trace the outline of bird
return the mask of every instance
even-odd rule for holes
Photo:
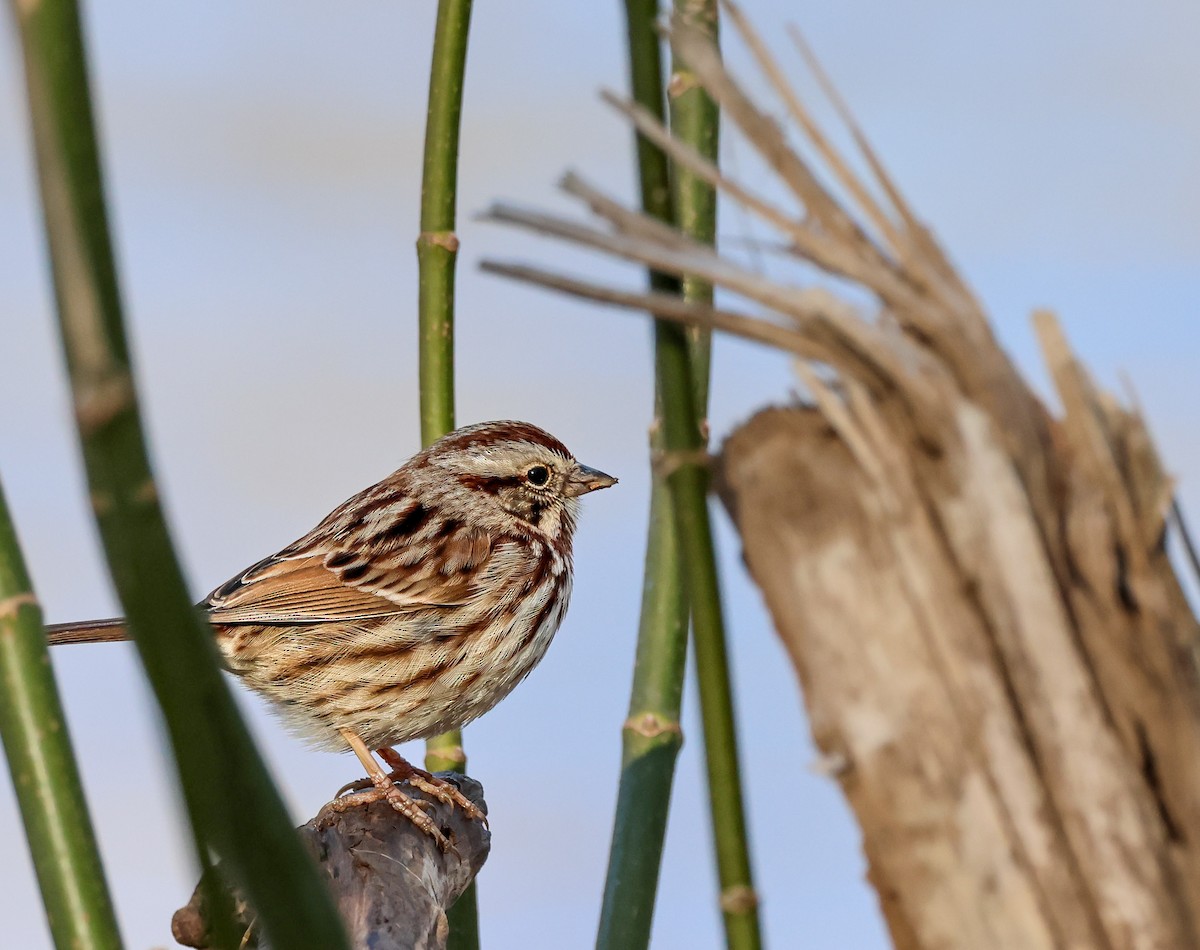
[[[383,797],[444,849],[448,841],[418,803],[397,786],[404,782],[481,820],[484,814],[452,784],[408,763],[393,746],[463,727],[498,704],[540,662],[566,614],[573,583],[572,547],[582,495],[617,484],[616,478],[581,463],[551,434],[528,422],[500,420],[457,428],[412,457],[392,474],[348,499],[298,540],[232,577],[200,602],[227,670],[272,703],[293,730],[320,748],[353,750],[370,779],[347,787],[368,790],[334,800],[343,807]],[[51,645],[128,640],[123,618],[48,626]],[[389,775],[372,755],[372,749],[393,769]]]

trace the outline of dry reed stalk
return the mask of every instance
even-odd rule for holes
[[[676,274],[703,278],[744,301],[718,310],[652,294],[617,291],[528,267],[489,263],[490,270],[681,322],[738,333],[795,354],[813,403],[764,411],[729,437],[716,464],[717,488],[739,527],[749,569],[762,590],[801,679],[815,739],[861,822],[870,871],[897,946],[907,948],[1179,948],[1200,945],[1200,681],[1196,661],[1197,625],[1164,548],[1172,491],[1142,418],[1093,386],[1049,313],[1034,319],[1065,412],[1057,418],[1041,403],[998,343],[980,304],[905,201],[805,48],[803,52],[845,120],[871,178],[863,178],[817,127],[738,8],[725,5],[820,166],[792,147],[784,130],[747,96],[704,37],[676,21],[669,35],[698,78],[785,185],[796,207],[775,206],[668,136],[644,111],[619,105],[645,135],[779,233],[791,255],[871,291],[879,308],[867,315],[826,291],[769,281],[728,258],[641,218],[572,178],[565,183],[603,222],[597,227],[500,206],[492,216]]]

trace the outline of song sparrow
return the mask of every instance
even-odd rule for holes
[[[532,424],[502,420],[457,429],[418,454],[391,475],[349,499],[301,539],[224,583],[202,601],[228,669],[277,705],[295,729],[324,748],[351,748],[366,768],[377,791],[445,847],[447,842],[428,816],[400,790],[369,753],[374,748],[396,769],[394,776],[482,818],[482,814],[455,787],[409,765],[389,747],[413,739],[430,737],[473,721],[505,697],[541,660],[567,609],[572,583],[572,542],[581,494],[614,485],[617,479],[578,463],[559,440]],[[122,619],[48,627],[52,644],[126,639]]]

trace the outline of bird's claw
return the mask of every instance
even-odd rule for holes
[[[457,807],[469,820],[482,822],[488,828],[486,813],[464,794],[454,782],[435,775],[426,770],[411,764],[392,748],[386,747],[377,750],[378,754],[393,770],[388,777],[394,782],[403,782],[451,807]]]
[[[428,814],[426,810],[435,807],[433,803],[424,800],[411,798],[390,782],[387,788],[381,788],[376,786],[337,797],[328,805],[334,812],[343,812],[383,800],[387,801],[393,809],[403,815],[419,830],[431,837],[442,854],[453,849],[449,839]]]

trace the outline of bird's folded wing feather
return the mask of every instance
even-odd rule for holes
[[[464,531],[433,545],[427,537],[419,542],[376,549],[342,550],[324,543],[304,545],[303,541],[257,564],[213,592],[203,603],[214,624],[300,624],[368,619],[417,610],[464,605],[481,595],[480,579],[490,572],[496,551],[490,535]]]

